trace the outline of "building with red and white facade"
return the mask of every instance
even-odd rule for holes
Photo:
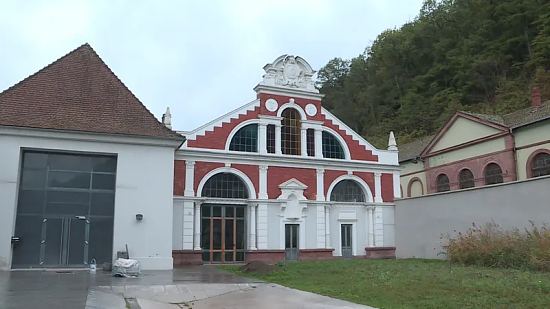
[[[305,60],[299,57],[284,55],[264,67],[265,73],[261,82],[255,87],[256,99],[190,132],[180,132],[187,140],[176,152],[174,166],[173,256],[175,265],[193,263],[217,263],[262,260],[272,262],[287,259],[314,259],[344,256],[386,257],[394,255],[394,198],[400,197],[398,153],[394,137],[390,135],[388,150],[377,149],[323,107],[322,96],[314,86],[313,76],[315,72]],[[171,116],[168,111],[164,116],[163,122],[169,126]]]

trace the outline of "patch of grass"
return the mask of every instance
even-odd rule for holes
[[[279,265],[271,274],[242,273],[237,266],[226,266],[222,268],[244,276],[248,276],[298,289],[380,308],[550,308],[550,275],[539,272],[469,266],[449,266],[449,262],[433,260],[405,259],[407,260],[341,260],[296,262]]]

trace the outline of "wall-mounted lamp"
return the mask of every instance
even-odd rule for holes
[[[143,214],[136,214],[136,220],[138,221],[142,221],[143,219]]]

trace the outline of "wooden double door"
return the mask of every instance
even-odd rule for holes
[[[201,238],[202,258],[204,262],[211,263],[226,263],[243,262],[245,258],[246,244],[246,205],[205,204],[201,205]]]

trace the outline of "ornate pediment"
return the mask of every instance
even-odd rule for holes
[[[272,63],[264,66],[265,73],[263,76],[263,80],[259,85],[284,88],[297,89],[314,93],[320,93],[314,86],[313,76],[315,72],[307,62],[301,57],[290,55],[284,55],[279,57]]]

